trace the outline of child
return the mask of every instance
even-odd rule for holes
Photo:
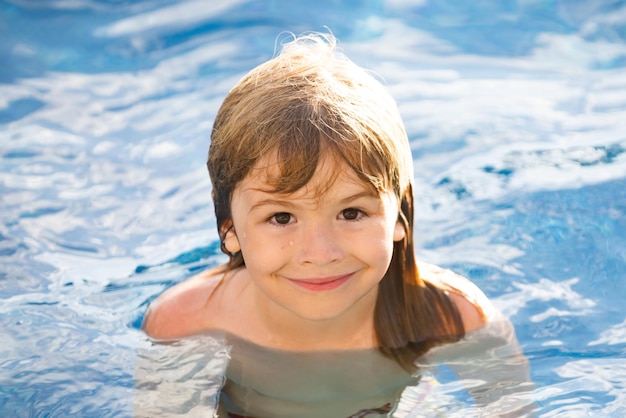
[[[328,368],[342,369],[341,353],[378,353],[380,376],[394,367],[414,373],[416,361],[434,347],[458,341],[467,334],[484,326],[494,311],[484,295],[465,278],[424,263],[415,264],[413,234],[412,156],[407,137],[395,102],[376,79],[337,52],[334,37],[327,35],[305,35],[285,45],[280,55],[252,70],[229,92],[215,119],[207,163],[213,187],[213,199],[222,249],[229,257],[228,264],[201,274],[167,290],[148,310],[142,328],[155,339],[176,339],[221,329],[242,345],[288,355],[301,354],[301,359],[323,353],[337,362]],[[267,401],[262,382],[247,392],[241,379],[230,376],[246,361],[237,361],[232,353],[234,363],[223,391],[228,416],[280,416],[265,409],[279,401]],[[352,401],[352,413],[311,411],[312,416],[365,416],[369,413],[388,413],[396,399],[368,398],[371,403]],[[271,385],[282,378],[274,378],[264,384]],[[309,398],[307,409],[315,408]]]

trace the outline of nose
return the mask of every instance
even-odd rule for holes
[[[297,254],[297,262],[301,264],[326,265],[341,260],[344,256],[344,252],[336,232],[331,225],[322,225],[317,223],[303,228],[300,238],[299,248]]]

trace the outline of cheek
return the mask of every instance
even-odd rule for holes
[[[372,229],[368,235],[357,238],[355,237],[352,245],[358,245],[364,253],[368,254],[370,259],[376,260],[379,262],[387,262],[390,260],[394,245],[393,236],[393,229],[391,229],[386,225],[380,225],[378,228]]]
[[[241,249],[247,268],[256,268],[261,270],[270,269],[281,262],[289,255],[293,248],[294,241],[286,238],[272,235],[271,233],[255,231],[250,233],[244,232],[240,237]]]

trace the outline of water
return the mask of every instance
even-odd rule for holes
[[[333,30],[349,57],[382,76],[399,103],[413,145],[417,196],[416,238],[420,257],[470,276],[512,321],[531,368],[539,417],[586,416],[619,417],[626,416],[626,288],[623,284],[626,267],[626,4],[622,1],[567,1],[469,2],[410,0],[343,2],[320,0],[310,4],[282,1],[58,1],[14,0],[0,3],[0,416],[131,416],[134,396],[133,379],[138,351],[147,344],[138,328],[146,305],[163,290],[206,267],[221,262],[204,163],[213,118],[224,95],[243,73],[272,56],[281,31]]]

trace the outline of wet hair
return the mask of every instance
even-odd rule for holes
[[[375,313],[375,329],[380,351],[406,367],[411,367],[415,359],[436,345],[459,340],[464,334],[462,319],[446,292],[420,279],[414,255],[413,226],[412,157],[408,139],[395,101],[376,78],[341,54],[332,35],[311,34],[296,38],[285,45],[278,56],[252,70],[239,81],[226,97],[214,121],[207,164],[213,187],[212,194],[222,249],[230,258],[225,271],[244,266],[245,262],[241,252],[231,253],[225,248],[224,239],[232,225],[231,200],[234,189],[258,163],[269,158],[276,162],[278,174],[269,178],[272,191],[278,193],[292,193],[305,186],[313,176],[321,159],[327,155],[347,165],[359,179],[379,193],[393,192],[400,203],[399,220],[406,230],[405,239],[395,242],[391,263],[380,284]]]

